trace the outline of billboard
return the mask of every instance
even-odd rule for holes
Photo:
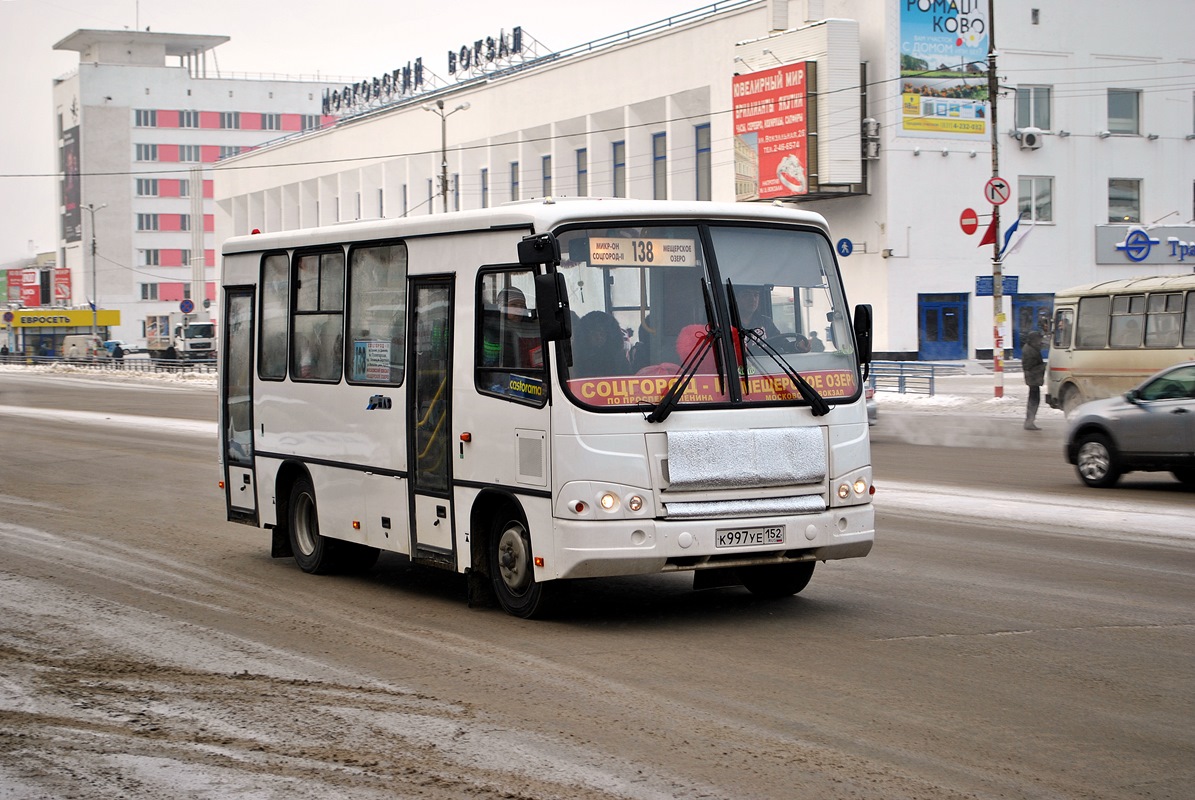
[[[736,175],[736,200],[768,199],[807,194],[809,190],[806,97],[806,62],[801,62],[733,77],[734,144]]]
[[[81,192],[79,127],[76,126],[63,131],[63,142],[60,154],[60,168],[63,174],[62,185],[62,237],[67,242],[76,242],[82,239],[81,218]]]
[[[900,27],[901,123],[898,135],[908,136],[963,139],[984,138],[989,135],[987,124],[990,114],[987,83],[987,63],[989,40],[986,0],[901,0]]]

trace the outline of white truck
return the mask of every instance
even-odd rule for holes
[[[179,360],[211,360],[216,358],[215,324],[207,319],[199,319],[196,314],[171,313],[149,316],[145,323],[147,350],[152,359]]]

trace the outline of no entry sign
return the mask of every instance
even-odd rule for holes
[[[960,216],[960,226],[963,232],[967,235],[975,233],[978,227],[978,217],[976,211],[970,208],[965,208]]]

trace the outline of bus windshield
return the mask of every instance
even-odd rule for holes
[[[574,229],[558,233],[573,319],[572,362],[564,364],[565,388],[574,401],[591,408],[639,410],[658,404],[675,381],[689,380],[677,403],[681,407],[703,404],[805,402],[790,374],[798,374],[828,403],[856,398],[860,386],[844,297],[829,244],[824,237],[810,230],[725,223],[721,224]]]

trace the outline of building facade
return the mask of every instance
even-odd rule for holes
[[[1041,323],[1056,290],[1090,281],[1191,271],[1195,248],[1195,67],[1187,52],[1176,0],[1158,0],[1146,13],[1121,16],[1113,4],[999,0],[994,20],[982,0],[731,0],[557,53],[528,53],[499,40],[503,59],[481,44],[448,55],[450,65],[471,57],[475,69],[455,74],[456,83],[365,111],[341,115],[334,126],[236,157],[215,170],[217,238],[375,217],[438,213],[551,196],[597,196],[797,203],[824,214],[833,228],[851,302],[873,304],[879,357],[938,360],[992,357],[998,324],[1003,348],[1017,356],[1022,335]],[[995,250],[984,235],[997,239],[1004,279],[999,314],[992,297]],[[996,34],[996,76],[990,79],[988,51]]]
[[[89,308],[95,300],[118,321],[101,333],[130,341],[144,338],[145,317],[179,310],[181,301],[191,300],[200,316],[215,297],[215,249],[213,183],[209,168],[217,161],[269,141],[320,127],[327,119],[320,114],[325,83],[301,80],[221,77],[208,66],[208,54],[228,37],[128,31],[78,30],[55,45],[55,49],[79,52],[79,69],[55,81],[53,91],[62,177],[60,197],[60,267],[70,274],[65,289],[56,293],[52,306]]]

